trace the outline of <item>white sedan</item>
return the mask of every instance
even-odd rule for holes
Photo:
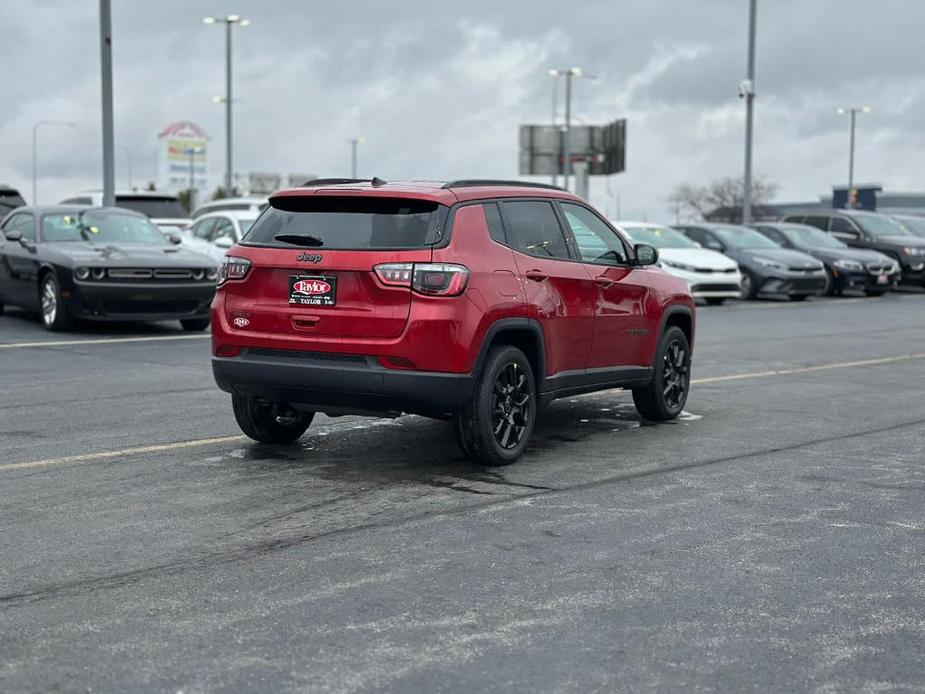
[[[741,273],[736,262],[723,254],[703,248],[680,232],[668,226],[641,222],[614,222],[615,226],[626,234],[636,243],[644,243],[656,247],[659,252],[659,266],[669,273],[684,279],[690,284],[694,299],[703,299],[710,305],[718,305],[730,298],[738,298],[740,294]]]
[[[259,214],[249,210],[243,211],[226,210],[201,215],[198,219],[185,230],[182,243],[192,249],[205,253],[215,260],[217,264],[221,263],[228,250],[236,243],[242,239],[256,219]]]

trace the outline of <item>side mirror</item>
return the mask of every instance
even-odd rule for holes
[[[182,244],[182,238],[179,234],[171,233],[170,234],[166,234],[167,238],[170,243],[174,245],[178,245]]]
[[[4,235],[6,240],[13,242],[21,242],[22,238],[22,234],[21,230],[16,230],[12,230],[6,231]]]
[[[658,260],[659,255],[656,248],[647,244],[637,244],[634,248],[636,259],[636,265],[643,266],[654,265]]]
[[[234,244],[233,240],[227,236],[223,236],[216,238],[212,243],[219,248],[226,249],[230,249]]]

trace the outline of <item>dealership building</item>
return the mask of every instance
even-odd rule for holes
[[[885,192],[881,185],[872,184],[855,186],[857,204],[854,208],[891,214],[906,214],[920,216],[925,216],[925,192]],[[819,197],[818,201],[802,202],[767,203],[761,207],[762,216],[769,218],[776,218],[781,216],[825,209],[833,209],[845,208],[848,198],[848,189],[844,187],[834,188],[832,194]]]

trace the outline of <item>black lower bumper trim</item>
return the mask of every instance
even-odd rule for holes
[[[347,355],[342,359],[314,359],[315,352],[296,357],[286,353],[272,354],[270,350],[243,350],[239,357],[213,357],[212,364],[215,381],[222,390],[273,402],[286,403],[299,409],[340,414],[396,413],[401,412],[431,416],[442,416],[459,410],[471,394],[474,381],[472,374],[459,374],[393,370],[382,367],[375,358]]]

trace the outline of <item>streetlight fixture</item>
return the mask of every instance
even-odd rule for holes
[[[246,28],[251,22],[236,14],[230,14],[225,17],[214,17],[210,16],[202,18],[205,25],[225,24],[226,47],[225,53],[226,61],[226,93],[223,100],[216,103],[224,103],[226,112],[226,164],[225,185],[226,195],[231,197],[233,188],[233,159],[232,116],[232,28],[236,25]]]
[[[364,143],[365,139],[362,137],[359,137],[350,139],[351,151],[351,178],[356,179],[357,177],[357,157],[358,145]]]
[[[32,141],[32,205],[37,204],[37,132],[40,126],[49,126],[76,127],[75,123],[71,122],[52,120],[40,120],[33,126]]]
[[[854,188],[854,168],[855,146],[856,117],[858,113],[870,113],[872,109],[868,106],[861,106],[859,107],[842,107],[837,109],[837,112],[842,115],[847,113],[850,114],[850,134],[849,157],[849,173],[848,182],[847,201],[846,206],[853,207],[852,197]]]
[[[595,80],[597,76],[584,73],[580,67],[573,67],[565,70],[559,69],[549,69],[549,75],[556,77],[556,87],[558,83],[558,77],[564,76],[566,80],[566,90],[565,121],[561,131],[562,135],[561,142],[561,163],[558,167],[563,174],[564,187],[568,190],[571,167],[570,137],[572,84],[573,78],[583,78]]]

